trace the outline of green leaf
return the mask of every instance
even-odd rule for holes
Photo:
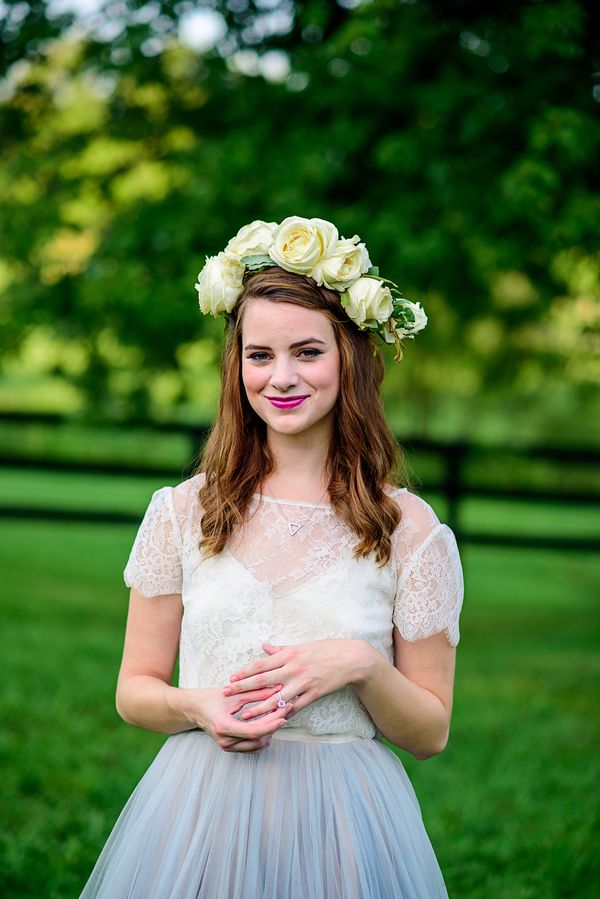
[[[377,266],[371,266],[368,270],[366,274],[378,276],[379,274],[379,267]]]
[[[248,270],[255,271],[261,270],[265,268],[274,266],[277,264],[267,255],[255,254],[242,257],[241,262]]]

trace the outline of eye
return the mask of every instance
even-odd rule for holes
[[[306,358],[315,358],[323,354],[321,351],[315,348],[304,348],[299,351],[299,356]]]
[[[265,352],[258,351],[248,355],[247,358],[253,361],[261,362],[269,359],[269,355]]]

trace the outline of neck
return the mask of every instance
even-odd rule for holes
[[[329,448],[331,437],[331,427],[329,426],[316,435],[313,431],[296,435],[287,435],[268,431],[267,436],[268,445],[274,462],[274,469],[263,484],[263,492],[268,493],[270,489],[279,498],[321,502],[329,482],[328,465]]]

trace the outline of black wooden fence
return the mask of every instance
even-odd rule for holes
[[[403,439],[409,462],[417,457],[429,457],[434,474],[424,475],[417,485],[419,492],[440,494],[446,501],[445,521],[452,528],[461,544],[469,543],[529,547],[556,547],[596,552],[600,550],[600,452],[587,448],[538,446],[518,447],[478,445],[464,442],[443,443],[420,439]],[[597,524],[591,536],[577,536],[546,533],[505,533],[469,529],[463,525],[461,512],[465,501],[476,497],[510,500],[567,507],[593,507],[597,514]],[[118,462],[101,463],[84,459],[41,458],[19,450],[3,451],[0,438],[0,466],[6,471],[19,469],[107,474],[173,479],[187,477],[194,468],[194,462],[207,434],[207,427],[173,423],[130,422],[119,426],[148,432],[184,434],[189,442],[189,463],[180,468]],[[0,495],[0,517],[139,524],[140,516],[130,512],[50,508],[28,504],[5,502]],[[0,413],[0,435],[3,423],[39,424],[50,426],[69,425],[70,419],[60,415]],[[527,477],[528,466],[546,467],[546,475],[540,479]],[[115,424],[105,424],[113,430]]]

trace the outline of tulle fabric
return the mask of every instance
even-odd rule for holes
[[[301,739],[275,736],[270,747],[259,754],[225,753],[205,732],[193,731],[170,736],[126,804],[82,893],[81,899],[340,899],[436,899],[447,896],[441,872],[424,826],[417,798],[400,760],[380,740],[363,738]]]

